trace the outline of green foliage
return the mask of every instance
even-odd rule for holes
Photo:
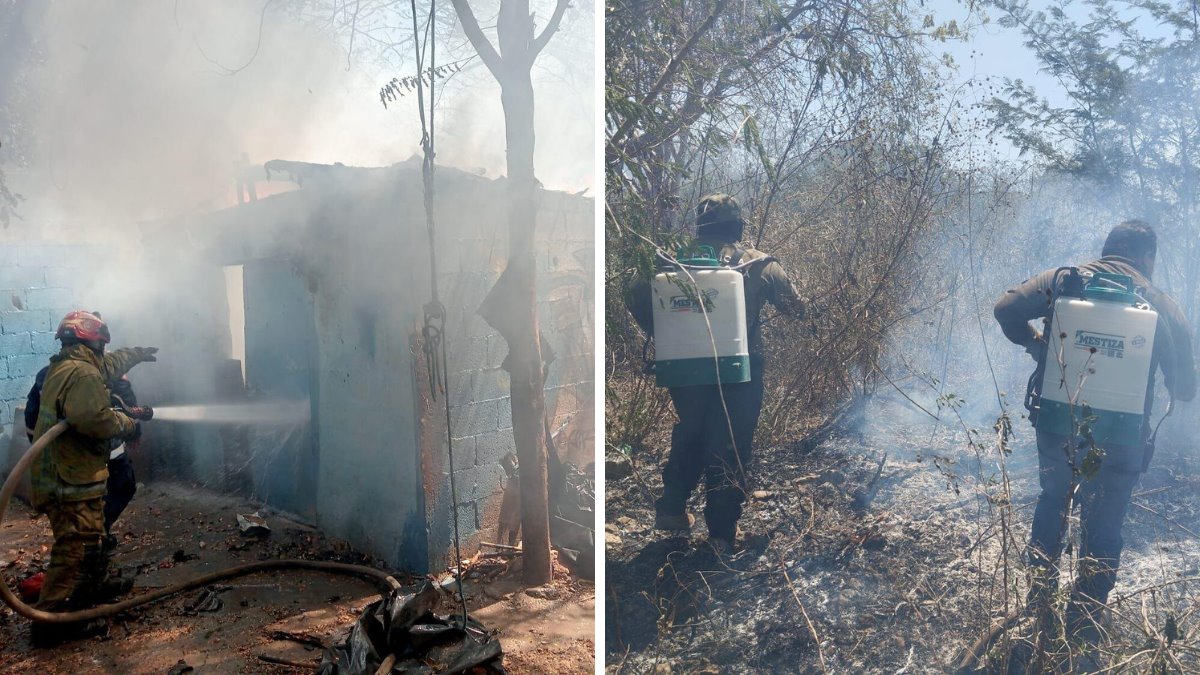
[[[394,102],[416,88],[419,80],[416,75],[401,78],[393,78],[380,89],[380,101],[386,110],[389,101]],[[420,81],[427,86],[431,85],[434,79],[444,79],[460,71],[468,58],[439,66],[431,71],[427,71],[421,74]]]
[[[939,203],[944,141],[926,122],[944,118],[936,62],[922,43],[939,31],[942,40],[956,31],[926,24],[904,3],[876,0],[838,0],[829,3],[703,0],[646,3],[618,0],[606,8],[606,219],[606,352],[612,388],[639,383],[644,339],[623,306],[631,282],[653,272],[656,250],[672,251],[688,239],[692,207],[704,193],[723,191],[737,196],[747,223],[745,242],[780,259],[805,298],[819,297],[802,326],[767,318],[769,359],[780,374],[771,382],[763,418],[764,441],[782,438],[812,416],[874,386],[882,340],[918,284],[921,269],[911,261]],[[632,417],[610,418],[609,433],[623,434]]]
[[[1062,105],[1051,104],[1044,93],[1019,80],[1006,81],[1000,94],[987,103],[993,129],[1054,172],[1063,172],[1094,186],[1089,197],[1114,214],[1113,219],[1138,216],[1156,225],[1168,259],[1160,268],[1177,277],[1166,285],[1185,290],[1181,301],[1187,314],[1194,317],[1200,273],[1190,262],[1200,251],[1200,242],[1193,229],[1200,216],[1200,161],[1195,150],[1200,141],[1200,116],[1196,116],[1196,91],[1200,90],[1200,31],[1194,2],[1145,0],[1059,0],[1044,10],[1026,0],[989,0],[988,4],[1000,10],[1000,24],[1020,31],[1043,70],[1059,82],[1068,102]],[[1146,25],[1170,27],[1170,35],[1142,32]]]
[[[1086,449],[1083,459],[1078,463],[1078,472],[1086,479],[1093,479],[1100,468],[1106,454],[1103,448],[1098,446],[1093,434],[1092,425],[1098,418],[1090,406],[1085,403],[1079,406],[1079,417],[1075,421],[1077,431],[1076,435],[1081,441],[1079,447]]]

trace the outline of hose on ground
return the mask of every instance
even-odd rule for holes
[[[283,570],[307,570],[354,576],[378,582],[383,596],[400,588],[399,582],[384,571],[360,565],[298,559],[279,559],[254,562],[216,571],[115,603],[82,610],[63,612],[49,612],[35,608],[25,603],[4,583],[0,583],[0,598],[17,613],[33,621],[51,623],[72,623],[110,617],[138,606],[145,605],[182,592],[220,581],[261,572]],[[19,482],[33,462],[50,443],[68,429],[66,422],[59,422],[36,440],[15,465],[0,489],[0,523],[2,523],[8,506]]]

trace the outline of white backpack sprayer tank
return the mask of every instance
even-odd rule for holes
[[[743,274],[736,268],[725,267],[715,257],[710,247],[700,247],[708,255],[672,262],[655,276],[651,285],[656,381],[659,386],[668,387],[742,383],[751,380]]]
[[[1077,271],[1071,270],[1075,282],[1069,280],[1057,294],[1048,330],[1048,349],[1040,392],[1042,397],[1035,427],[1042,431],[1067,436],[1075,435],[1083,418],[1083,405],[1088,406],[1095,419],[1089,424],[1094,440],[1099,444],[1137,446],[1141,444],[1145,400],[1150,379],[1151,362],[1158,317],[1157,312],[1135,293],[1132,279],[1127,275],[1096,273],[1089,279],[1080,279]]]

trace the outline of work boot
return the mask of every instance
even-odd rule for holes
[[[31,645],[36,648],[48,648],[60,645],[67,642],[95,637],[103,637],[108,635],[108,621],[101,619],[96,619],[91,621],[72,623],[58,623],[36,622],[31,623],[30,635]]]
[[[685,511],[680,514],[667,514],[656,510],[654,529],[675,531],[684,530],[690,530],[694,524],[695,520],[695,516]]]
[[[1057,571],[1052,567],[1033,565],[1028,570],[1029,590],[1026,597],[1025,615],[1034,620],[1034,635],[1035,643],[1040,633],[1043,642],[1057,638],[1061,635],[1062,623],[1059,615],[1057,599],[1058,586]]]
[[[719,559],[725,559],[732,555],[736,552],[738,540],[741,534],[740,527],[735,527],[735,531],[732,538],[713,535],[710,533],[707,542],[708,547],[714,552]]]
[[[1067,637],[1072,643],[1088,647],[1098,647],[1102,639],[1102,627],[1104,604],[1073,591],[1066,610],[1065,619]]]
[[[718,559],[725,559],[734,553],[735,547],[735,541],[726,538],[710,536],[706,543]]]

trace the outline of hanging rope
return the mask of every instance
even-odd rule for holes
[[[431,301],[424,306],[424,324],[422,330],[426,360],[429,370],[431,397],[436,401],[440,393],[444,403],[452,520],[455,555],[454,571],[460,603],[462,629],[467,630],[467,607],[462,582],[462,559],[458,521],[458,506],[451,426],[451,411],[447,388],[447,358],[445,332],[446,310],[439,297],[436,252],[434,208],[434,127],[436,44],[434,27],[436,0],[432,0],[426,28],[426,42],[429,47],[430,58],[428,70],[424,64],[417,15],[416,0],[410,0],[412,12],[414,49],[417,68],[416,84],[419,116],[422,129],[421,143],[423,151],[422,175],[423,183],[423,196],[430,253]],[[429,71],[429,106],[427,119],[424,101],[424,74]]]

